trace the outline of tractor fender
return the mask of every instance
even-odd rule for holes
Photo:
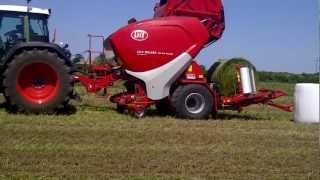
[[[20,53],[24,50],[31,50],[36,48],[39,49],[48,49],[49,51],[57,53],[60,58],[64,59],[66,64],[71,67],[72,65],[72,61],[70,60],[71,56],[71,54],[69,51],[69,50],[61,48],[61,47],[56,44],[51,43],[39,42],[22,42],[11,48],[6,55],[1,63],[0,67],[4,67],[13,59],[15,55]]]

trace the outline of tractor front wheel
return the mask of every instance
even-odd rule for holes
[[[72,81],[72,77],[70,71],[70,67],[65,64],[65,61],[60,58],[56,53],[50,52],[47,50],[41,50],[35,49],[28,51],[24,51],[20,54],[15,56],[15,57],[8,66],[4,74],[4,79],[5,95],[9,105],[20,112],[43,113],[51,113],[53,112],[67,102],[73,90]]]

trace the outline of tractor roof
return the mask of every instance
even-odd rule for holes
[[[28,8],[27,6],[10,5],[0,5],[0,11],[4,11],[19,12],[24,12],[24,13],[28,12]],[[50,9],[44,9],[32,7],[28,7],[31,8],[29,10],[30,13],[39,14],[50,15]]]

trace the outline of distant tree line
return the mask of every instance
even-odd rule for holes
[[[306,73],[298,74],[283,72],[274,72],[262,71],[258,71],[256,75],[258,80],[262,82],[273,82],[292,83],[319,83],[320,79],[319,78],[319,74],[315,73]],[[206,67],[207,66],[201,65],[201,67],[204,73],[207,75],[208,71]]]
[[[308,73],[296,74],[284,72],[275,72],[259,71],[261,72],[257,72],[259,80],[265,82],[275,82],[294,83],[319,83],[319,74],[313,73],[315,74]]]

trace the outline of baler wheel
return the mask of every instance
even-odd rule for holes
[[[169,99],[164,99],[162,100],[161,100],[155,104],[157,112],[161,115],[171,115],[173,110],[172,106]]]
[[[20,54],[16,55],[12,61],[9,64],[4,74],[4,79],[5,95],[11,109],[14,109],[18,112],[45,113],[53,113],[60,107],[61,107],[68,102],[73,90],[72,79],[70,67],[66,65],[64,60],[63,60],[55,53],[44,50],[32,49],[34,50],[24,51]]]
[[[129,111],[132,116],[138,119],[141,119],[145,117],[147,113],[147,110],[143,108],[143,109],[140,110],[140,112],[136,112],[135,110],[131,110]]]
[[[205,87],[201,85],[191,84],[193,85],[184,85],[177,88],[174,92],[171,99],[172,103],[177,115],[179,118],[190,119],[208,119],[210,115],[213,110],[214,99],[212,95],[209,90]]]
[[[117,105],[116,107],[116,111],[121,114],[123,114],[124,113],[126,109],[125,110],[125,106],[121,105]]]

